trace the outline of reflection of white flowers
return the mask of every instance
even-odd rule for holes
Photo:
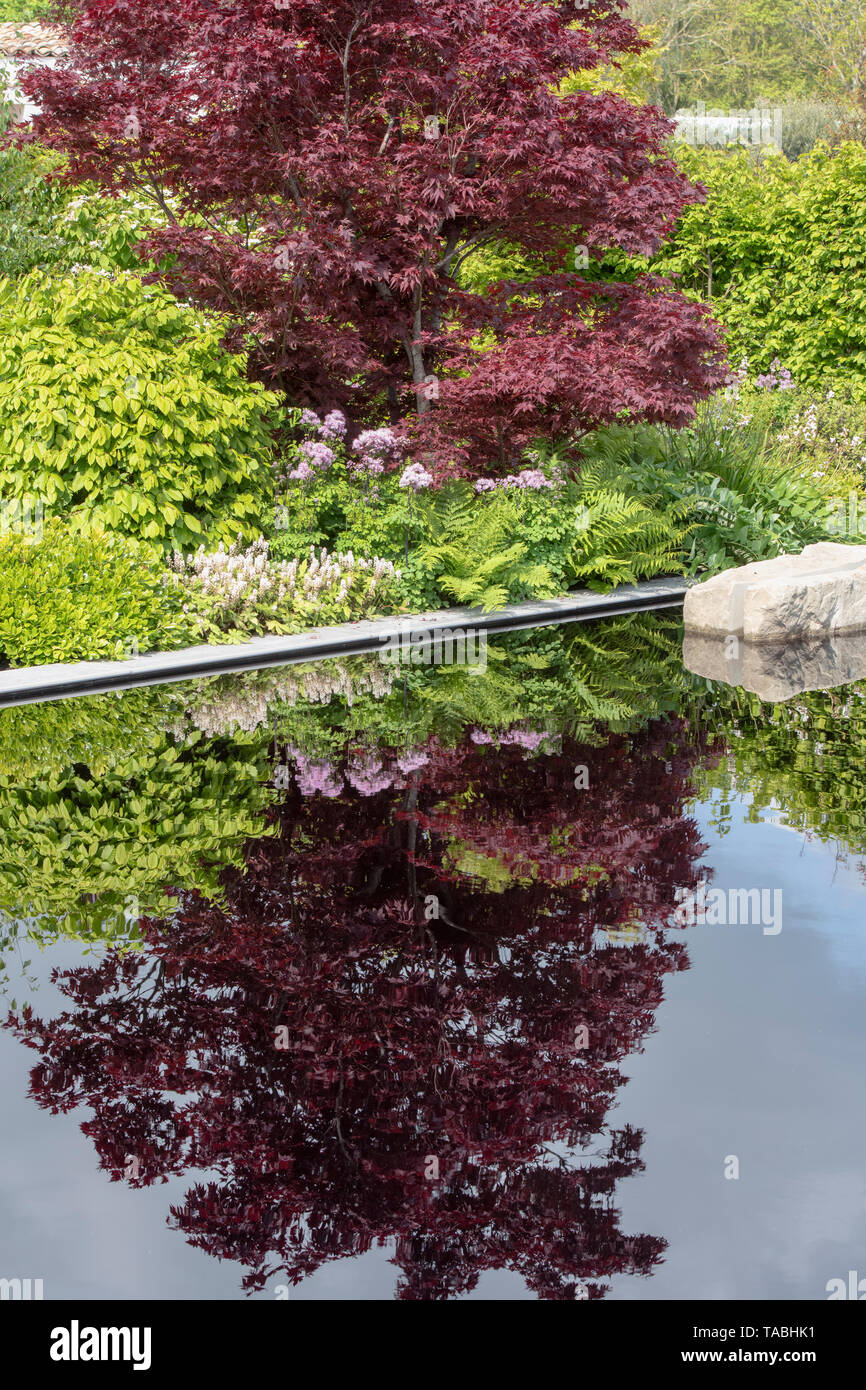
[[[359,697],[383,698],[391,692],[395,671],[377,659],[359,656],[348,661],[325,661],[308,667],[297,666],[288,671],[253,673],[212,678],[199,686],[187,710],[187,717],[194,728],[200,729],[210,737],[216,737],[236,727],[245,732],[251,732],[269,722],[271,706],[276,702],[293,707],[297,705],[326,705],[335,700],[343,700],[350,708]],[[171,730],[179,737],[184,737],[184,725],[174,724]]]

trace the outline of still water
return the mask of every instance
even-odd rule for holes
[[[376,656],[0,711],[0,1069],[5,1109],[0,1145],[0,1277],[42,1279],[46,1299],[827,1299],[827,1282],[866,1269],[864,899],[866,702],[857,686],[795,694],[777,704],[685,669],[677,621],[641,613],[618,621],[507,635],[490,642],[485,669],[386,665]]]

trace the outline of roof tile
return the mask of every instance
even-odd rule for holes
[[[68,41],[65,31],[59,27],[33,22],[18,23],[14,22],[1,22],[0,27],[0,56],[17,58],[38,57],[60,57],[68,51]]]

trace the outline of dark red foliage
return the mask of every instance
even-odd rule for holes
[[[641,1132],[610,1128],[606,1116],[624,1079],[616,1067],[650,1032],[666,972],[688,968],[683,946],[661,935],[679,885],[694,886],[702,843],[682,808],[696,754],[674,720],[658,723],[636,740],[527,758],[516,748],[431,748],[431,762],[398,790],[305,799],[293,788],[278,811],[282,834],[249,845],[246,874],[227,873],[225,911],[190,894],[171,921],[146,923],[146,948],[57,975],[72,1008],[49,1023],[26,1013],[9,1023],[42,1057],[32,1076],[32,1095],[47,1109],[93,1108],[83,1127],[115,1180],[135,1156],[141,1185],[193,1170],[216,1170],[220,1178],[194,1185],[171,1219],[194,1245],[246,1266],[245,1288],[260,1289],[279,1270],[294,1283],[327,1262],[393,1241],[402,1298],[439,1299],[471,1291],[484,1271],[503,1267],[521,1274],[540,1298],[602,1297],[613,1273],[649,1274],[666,1247],[660,1237],[623,1235],[614,1198],[617,1181],[641,1169]],[[495,856],[513,872],[502,892],[455,867],[456,846]],[[605,931],[641,919],[647,938],[628,947],[612,944]],[[573,767],[580,761],[591,768],[589,789],[574,788]],[[440,913],[427,919],[432,895]]]
[[[437,476],[511,467],[532,435],[577,433],[618,413],[677,424],[723,379],[718,333],[702,308],[649,282],[598,289],[575,273],[525,285],[522,308],[508,307],[503,289],[479,296],[460,293],[456,276],[471,251],[504,240],[562,267],[575,244],[651,254],[671,230],[684,205],[700,196],[663,151],[673,124],[654,108],[637,108],[615,94],[555,94],[567,73],[643,47],[619,0],[552,0],[548,4],[510,0],[256,0],[72,0],[74,45],[69,66],[37,72],[24,83],[45,111],[34,122],[34,138],[69,154],[72,180],[92,179],[108,192],[143,188],[169,221],[147,238],[146,250],[174,257],[167,279],[180,296],[232,315],[231,344],[253,343],[256,369],[297,403],[346,408],[354,422],[421,415],[417,454],[435,465]],[[470,340],[477,325],[488,327],[495,350],[479,357]],[[197,228],[174,219],[177,208],[205,219]],[[439,377],[438,405],[422,383]]]

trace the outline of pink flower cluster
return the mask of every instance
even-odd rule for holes
[[[338,441],[345,438],[347,427],[346,420],[343,412],[337,409],[329,412],[322,421],[315,412],[309,409],[304,409],[301,413],[300,422],[303,427],[309,429],[314,429],[322,440]]]
[[[400,477],[399,484],[400,488],[411,488],[414,492],[428,488],[433,484],[433,476],[418,463],[406,467]]]
[[[285,463],[277,463],[277,481],[284,484],[290,481],[307,482],[332,465],[337,455],[327,442],[338,443],[344,439],[347,428],[345,417],[341,411],[335,410],[328,413],[322,421],[313,410],[305,409],[301,412],[300,423],[306,429],[315,430],[319,437],[317,440],[306,440],[299,445],[300,460],[294,469],[288,470]]]
[[[771,389],[788,390],[795,389],[796,385],[788,368],[782,368],[778,356],[770,363],[770,369],[768,373],[758,375],[755,380],[756,387],[760,389]]]
[[[304,459],[308,462],[310,466],[320,470],[330,467],[335,457],[334,451],[325,443],[318,441],[304,441],[300,446],[299,451]]]
[[[349,468],[375,475],[383,473],[387,464],[399,461],[404,447],[388,426],[361,431],[352,444],[352,452],[358,457],[349,461]]]
[[[476,481],[475,490],[479,493],[503,487],[513,487],[534,490],[552,489],[556,486],[555,482],[547,478],[541,469],[526,469],[517,474],[509,475],[499,478],[481,478]]]

